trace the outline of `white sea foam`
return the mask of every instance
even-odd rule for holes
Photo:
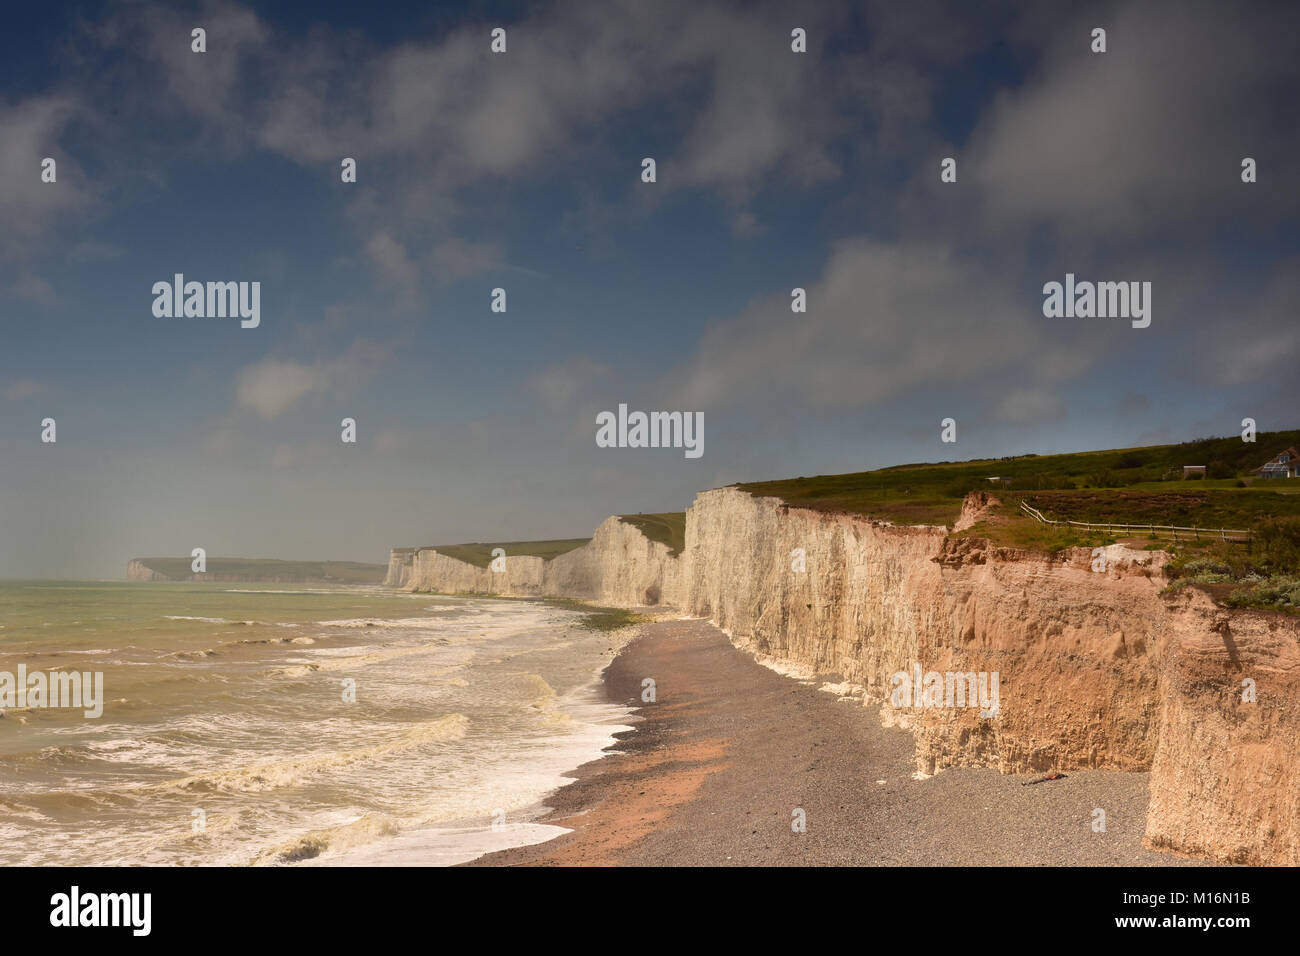
[[[386,858],[390,865],[455,863],[502,846],[535,842],[565,831],[536,823],[544,796],[565,782],[570,770],[598,756],[627,725],[627,709],[599,701],[589,690],[620,638],[575,629],[577,614],[544,605],[411,595],[412,604],[394,604],[394,593],[301,589],[277,592],[229,588],[230,603],[204,606],[207,616],[171,612],[191,609],[160,601],[148,620],[177,622],[152,634],[103,623],[95,636],[62,643],[37,638],[28,653],[93,653],[86,643],[107,644],[121,685],[103,722],[57,723],[47,715],[32,715],[26,752],[0,755],[0,823],[14,838],[0,843],[0,864],[52,865],[73,860],[100,865],[245,865],[253,862],[316,865]],[[266,616],[256,596],[270,593],[333,595],[328,601],[300,600],[302,614],[266,627],[300,626],[299,636],[235,641],[230,626]],[[59,819],[60,841],[40,840],[40,825]],[[341,697],[343,677],[355,678],[356,702]],[[498,808],[507,814],[503,832],[491,829],[491,816]],[[190,828],[194,809],[206,812],[206,829]],[[88,622],[125,619],[114,607]]]

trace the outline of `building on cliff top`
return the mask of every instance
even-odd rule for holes
[[[1293,446],[1278,454],[1259,468],[1254,469],[1254,473],[1263,478],[1295,478],[1300,468],[1300,454]]]

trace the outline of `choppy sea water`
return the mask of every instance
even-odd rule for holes
[[[105,702],[100,718],[87,718],[81,709],[8,708],[0,722],[0,865],[188,865],[446,864],[466,860],[488,850],[545,839],[563,831],[534,823],[542,797],[564,782],[565,772],[599,755],[627,725],[628,711],[597,697],[598,674],[617,651],[617,636],[580,627],[582,613],[538,603],[438,597],[375,589],[271,585],[0,582],[0,670],[103,672]],[[345,700],[348,681],[355,689],[355,703]]]

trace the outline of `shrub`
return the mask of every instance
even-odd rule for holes
[[[1091,487],[1102,488],[1123,486],[1126,482],[1124,478],[1118,475],[1115,471],[1108,469],[1104,469],[1090,474],[1087,479],[1087,484]]]
[[[960,479],[950,482],[942,488],[942,496],[952,498],[964,498],[966,494],[974,489],[972,480],[968,479]],[[992,483],[986,483],[991,487]]]
[[[1271,606],[1286,609],[1300,608],[1300,579],[1293,577],[1281,577],[1258,583],[1253,589],[1236,591],[1226,600],[1232,606]]]
[[[1258,566],[1271,573],[1292,573],[1300,571],[1300,517],[1283,517],[1266,520],[1257,526],[1251,545],[1251,557]]]
[[[1012,490],[1034,491],[1051,490],[1072,490],[1075,486],[1073,481],[1065,476],[1041,475],[1031,475],[1013,478],[1007,487]]]

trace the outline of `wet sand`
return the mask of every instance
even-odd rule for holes
[[[706,622],[689,620],[647,624],[608,667],[603,678],[609,700],[637,704],[639,721],[606,756],[578,769],[575,781],[546,800],[552,810],[539,821],[573,830],[548,842],[488,854],[468,865],[1174,865],[1192,862],[1141,847],[1148,796],[1147,774],[1071,770],[1065,779],[1024,787],[1039,775],[1003,775],[994,770],[954,769],[915,781],[911,733],[881,727],[877,712],[771,671],[731,645],[724,633]],[[655,680],[656,702],[641,703],[642,680]],[[1092,832],[1093,809],[1106,810],[1106,833]],[[806,833],[793,830],[796,809],[804,811]]]

